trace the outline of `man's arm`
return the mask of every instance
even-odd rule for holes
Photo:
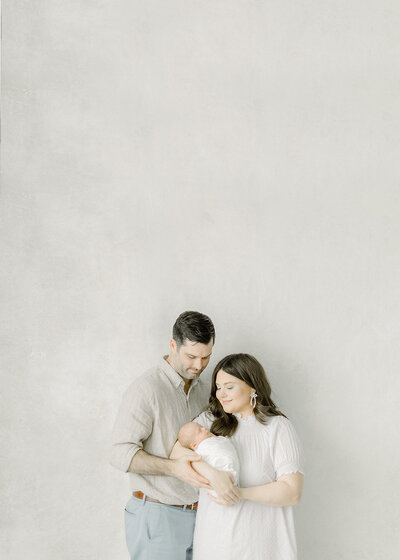
[[[142,450],[138,450],[135,454],[130,464],[128,472],[140,474],[167,476],[172,476],[181,480],[198,488],[202,487],[211,489],[209,480],[194,470],[192,463],[201,461],[201,457],[196,454],[184,455],[174,459],[168,459],[152,455]]]

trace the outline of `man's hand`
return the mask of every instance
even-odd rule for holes
[[[198,488],[206,488],[211,489],[212,487],[208,479],[203,476],[195,471],[190,463],[201,461],[201,457],[196,454],[190,454],[171,460],[171,475],[189,484]]]
[[[212,487],[216,492],[218,496],[216,497],[209,494],[210,498],[217,503],[228,506],[236,504],[240,500],[240,496],[239,489],[233,485],[233,478],[231,473],[223,471],[214,471],[210,480]]]

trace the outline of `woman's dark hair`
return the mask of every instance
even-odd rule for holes
[[[215,434],[229,437],[233,435],[238,425],[238,421],[235,415],[224,412],[223,408],[216,396],[216,378],[219,371],[221,370],[243,381],[250,387],[255,389],[257,396],[257,400],[254,412],[256,419],[263,424],[267,423],[268,417],[275,416],[286,416],[281,412],[277,408],[271,397],[271,389],[264,370],[262,366],[257,359],[248,354],[239,353],[241,354],[231,354],[222,359],[216,366],[213,373],[211,387],[211,391],[208,409],[215,418],[212,424],[210,431]]]
[[[215,342],[215,331],[213,323],[209,317],[201,313],[193,311],[185,311],[179,315],[173,327],[172,337],[176,341],[178,348],[182,345],[186,339],[193,342],[197,342],[207,344],[212,340]]]

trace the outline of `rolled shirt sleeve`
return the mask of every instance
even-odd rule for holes
[[[132,384],[127,390],[123,396],[122,401],[115,423],[112,435],[112,446],[110,464],[123,472],[127,472],[134,456],[138,450],[143,448],[143,442],[152,434],[154,418],[153,409],[151,405],[151,396],[147,394],[146,388],[136,384]]]

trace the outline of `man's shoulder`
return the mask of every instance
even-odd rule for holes
[[[145,394],[147,393],[152,394],[165,384],[165,380],[166,376],[162,370],[159,365],[155,365],[147,370],[137,377],[133,379],[129,385],[126,390],[127,393],[136,392],[139,390]]]

